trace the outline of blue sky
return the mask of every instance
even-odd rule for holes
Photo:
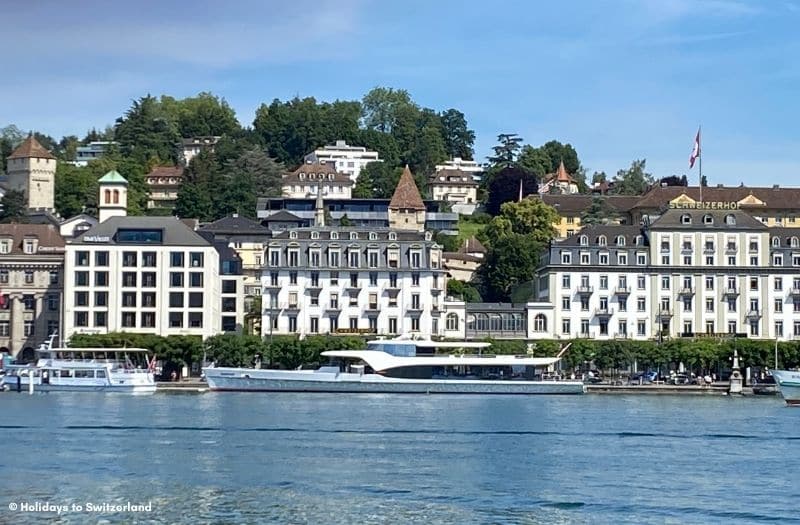
[[[113,123],[134,98],[150,93],[183,97],[207,90],[227,98],[242,122],[249,126],[259,103],[305,95],[324,100],[359,98],[375,85],[408,89],[419,104],[437,109],[459,108],[477,133],[476,154],[483,161],[500,132],[515,132],[535,146],[553,138],[574,144],[587,171],[604,170],[611,175],[637,158],[646,158],[653,175],[687,174],[696,182],[698,173],[688,171],[688,158],[698,123],[703,125],[703,169],[711,184],[800,185],[800,31],[800,0],[580,0],[503,2],[322,0],[229,2],[163,0],[135,2],[63,1],[6,2],[2,9],[4,22],[0,42],[5,55],[0,76],[0,126],[13,123],[25,130],[35,129],[58,137]]]

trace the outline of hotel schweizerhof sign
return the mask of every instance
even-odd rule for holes
[[[669,202],[669,209],[689,209],[712,210],[735,210],[740,208],[739,203],[734,201],[728,202],[706,201],[701,202]]]

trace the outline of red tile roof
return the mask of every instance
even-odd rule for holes
[[[464,244],[459,248],[458,253],[464,254],[477,253],[487,253],[487,250],[482,244],[476,237],[472,236],[464,241]]]
[[[283,175],[282,184],[313,183],[323,183],[326,185],[342,185],[346,186],[354,184],[352,180],[348,174],[337,172],[334,162],[306,162],[298,167],[295,171]],[[333,178],[329,178],[332,174]]]
[[[419,191],[409,168],[408,165],[406,165],[390,202],[389,209],[399,209],[426,210]]]
[[[65,242],[58,231],[53,225],[47,224],[24,224],[11,223],[7,224],[0,224],[0,238],[12,238],[11,254],[24,254],[23,243],[24,238],[35,238],[38,242],[38,252],[45,254],[60,253],[64,251]]]
[[[56,158],[31,135],[22,142],[8,157],[8,159],[27,158],[35,158],[54,159]]]

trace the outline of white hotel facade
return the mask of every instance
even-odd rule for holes
[[[557,338],[591,337],[595,339],[681,337],[736,334],[757,339],[800,340],[800,232],[790,228],[767,227],[747,213],[733,209],[670,209],[651,224],[643,227],[620,225],[588,226],[569,238],[553,243],[545,256],[537,281],[538,299],[552,304],[552,324],[547,331]]]
[[[440,320],[443,308],[446,280],[441,261],[441,248],[433,241],[430,233],[382,229],[374,230],[318,226],[276,233],[266,247],[262,283],[262,335],[289,334],[365,333],[379,335],[418,333],[430,336],[445,329]]]

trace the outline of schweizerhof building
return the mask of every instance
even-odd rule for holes
[[[610,225],[585,227],[572,237],[552,243],[540,269],[537,285],[539,301],[549,301],[553,308],[553,335],[562,338],[580,337],[653,339],[660,336],[687,337],[736,334],[750,338],[773,339],[800,339],[800,231],[794,228],[770,227],[746,212],[739,210],[734,201],[697,205],[674,205],[651,223],[640,226]]]

